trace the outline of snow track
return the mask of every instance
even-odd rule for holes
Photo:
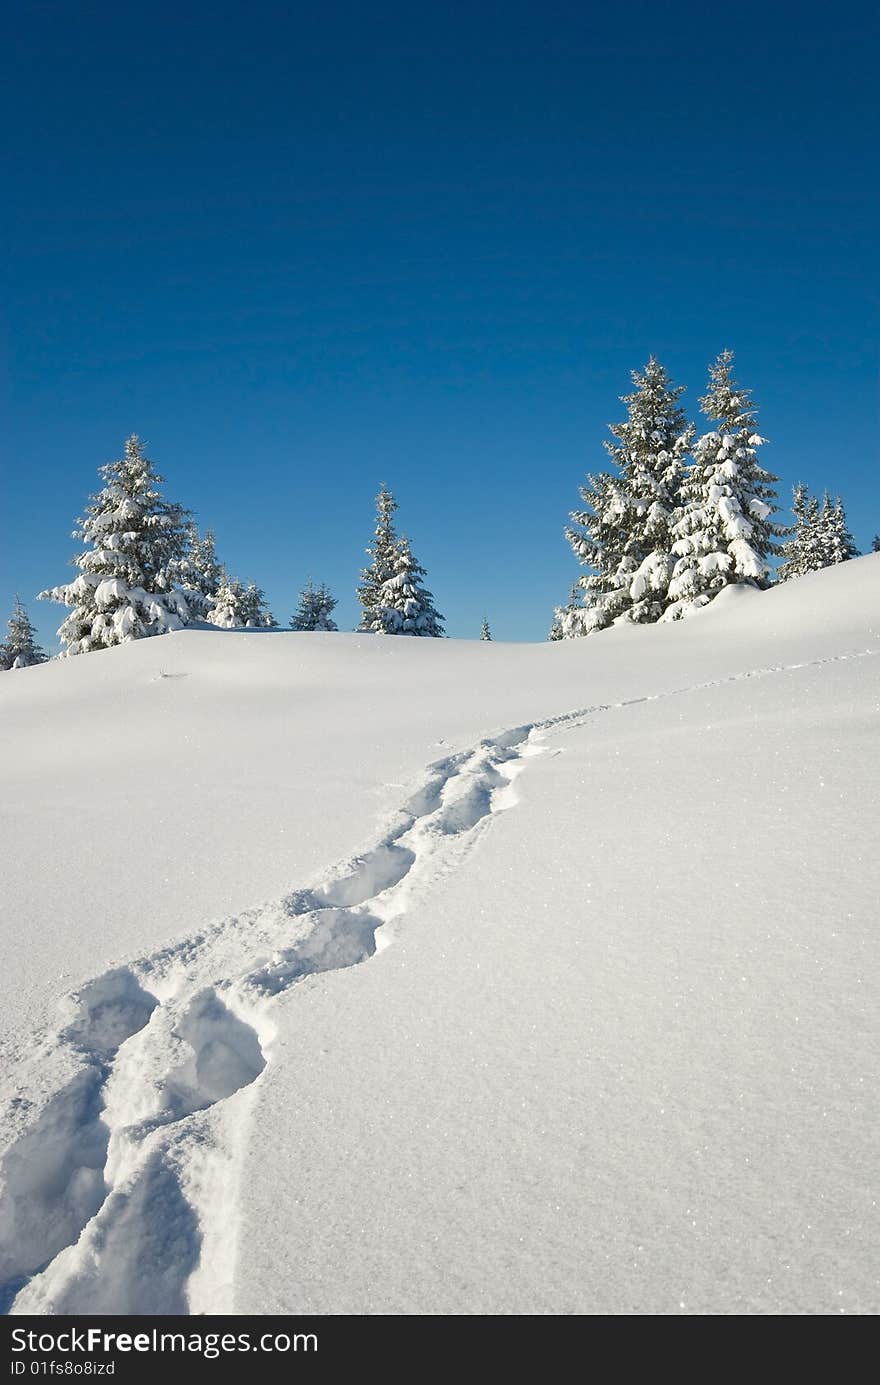
[[[493,814],[515,804],[514,780],[547,731],[582,726],[598,713],[766,675],[877,653],[867,650],[799,664],[757,669],[691,687],[590,707],[504,732],[431,766],[379,842],[314,885],[217,923],[129,966],[106,971],[67,999],[58,1030],[40,1040],[20,1074],[9,1120],[10,1136],[0,1170],[0,1306],[14,1313],[73,1314],[173,1314],[229,1311],[236,1254],[236,1190],[255,1086],[271,1056],[273,1005],[303,978],[358,965],[389,942],[393,927],[417,895],[457,863]],[[42,1090],[47,1094],[34,1105],[31,1093]]]
[[[57,1064],[69,1078],[45,1104],[5,1152],[0,1242],[0,1292],[13,1313],[176,1313],[221,1311],[229,1306],[235,1247],[234,1196],[247,1105],[272,1041],[271,1002],[307,976],[354,966],[376,953],[379,931],[403,913],[415,887],[437,877],[480,824],[515,801],[510,788],[525,756],[538,752],[532,727],[523,725],[432,766],[381,842],[310,888],[213,925],[167,949],[94,979],[67,1000],[63,1024],[41,1044],[35,1062]],[[26,1108],[28,1098],[19,1096],[13,1110]],[[20,1085],[25,1092],[32,1086],[23,1072]]]

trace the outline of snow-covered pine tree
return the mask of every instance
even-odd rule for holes
[[[872,543],[872,552],[880,552],[880,533],[874,536]]]
[[[139,438],[134,434],[126,440],[123,457],[98,469],[105,486],[92,497],[74,535],[93,545],[73,559],[81,574],[71,583],[41,592],[39,596],[74,608],[58,630],[68,656],[182,628],[190,618],[189,605],[177,584],[185,545],[186,510],[163,499],[159,488],[163,480],[154,470]]]
[[[808,570],[808,552],[810,529],[810,498],[807,486],[803,483],[798,483],[793,489],[792,511],[794,516],[794,525],[789,528],[787,537],[781,546],[782,561],[777,573],[778,581],[785,581],[801,575]]]
[[[481,641],[492,641],[492,637],[488,619],[484,616],[481,627],[480,638]]]
[[[331,594],[328,587],[324,584],[316,588],[310,578],[307,584],[300,594],[298,609],[290,621],[290,627],[296,631],[337,631],[338,627],[332,617],[332,613],[338,603]]]
[[[264,593],[251,582],[246,589],[239,579],[230,577],[224,572],[208,617],[208,622],[222,628],[276,628],[275,617],[266,609]]]
[[[823,493],[822,503],[815,522],[814,537],[815,568],[824,568],[833,564],[835,529],[834,507],[829,493],[826,487]]]
[[[404,536],[396,545],[393,574],[383,583],[370,616],[370,629],[377,633],[430,637],[441,637],[443,633],[443,618],[434,608],[432,595],[421,583],[427,572],[413,556],[409,541]]]
[[[826,547],[824,531],[819,504],[817,497],[810,495],[807,500],[800,547],[801,572],[818,570],[826,566]]]
[[[224,570],[216,555],[214,530],[206,530],[202,536],[193,522],[186,526],[187,546],[181,569],[183,585],[192,611],[206,618],[217,595]]]
[[[566,535],[580,561],[595,570],[580,579],[584,604],[568,608],[563,626],[569,635],[586,634],[605,627],[623,616],[637,623],[657,621],[663,613],[672,566],[670,525],[678,503],[685,461],[694,433],[679,402],[684,387],[674,386],[663,366],[652,356],[642,372],[631,372],[635,390],[621,399],[628,409],[625,422],[609,425],[613,440],[604,444],[617,470],[590,477],[580,493],[588,509],[573,512]]]
[[[363,612],[358,629],[364,631],[375,630],[374,612],[380,601],[381,590],[385,581],[394,576],[397,551],[397,539],[393,516],[399,506],[383,481],[377,497],[377,517],[373,542],[366,551],[372,561],[361,573],[361,585],[356,592]]]
[[[610,473],[588,474],[587,483],[579,488],[586,509],[570,513],[571,524],[564,532],[578,560],[593,571],[580,577],[572,590],[579,593],[580,600],[570,601],[565,608],[557,608],[550,638],[570,638],[589,634],[605,627],[625,611],[628,602],[627,591],[622,572],[622,527],[625,503],[615,478]]]
[[[842,498],[838,496],[835,508],[835,552],[841,556],[835,556],[835,561],[847,561],[861,555],[849,529]]]
[[[708,392],[700,402],[706,417],[718,427],[704,434],[696,444],[693,463],[687,469],[682,487],[683,502],[673,522],[675,564],[669,587],[670,604],[662,619],[677,619],[693,607],[706,604],[727,584],[745,584],[764,589],[770,582],[770,558],[780,552],[775,540],[785,535],[785,528],[774,523],[777,478],[760,466],[756,452],[765,440],[756,432],[756,410],[747,393],[732,378],[733,352],[723,351],[711,368]]]
[[[220,579],[217,592],[208,614],[207,618],[210,623],[221,628],[241,628],[246,624],[245,613],[247,608],[245,588],[239,579],[231,577],[224,572]]]
[[[16,596],[15,604],[8,622],[8,638],[0,647],[0,669],[5,671],[37,665],[47,661],[48,657],[45,652],[36,642],[36,631],[20,599]]]
[[[817,523],[817,541],[818,555],[822,560],[819,565],[823,567],[832,566],[859,555],[848,526],[842,500],[839,496],[833,504],[827,489],[823,497],[822,507]]]
[[[548,640],[555,642],[563,639],[579,637],[584,634],[583,623],[585,608],[580,599],[582,590],[581,583],[583,579],[579,579],[572,585],[567,604],[555,608],[552,622],[548,634]]]
[[[264,592],[251,581],[246,588],[244,596],[245,624],[247,628],[256,628],[273,629],[277,628],[277,621],[268,607]]]

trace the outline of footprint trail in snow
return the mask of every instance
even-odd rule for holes
[[[50,1314],[176,1314],[229,1311],[232,1306],[236,1193],[250,1103],[272,1042],[272,1002],[304,977],[354,966],[373,956],[414,896],[457,860],[492,815],[516,803],[513,782],[548,731],[582,726],[598,713],[808,666],[800,664],[751,670],[700,685],[582,709],[505,732],[434,765],[375,847],[331,872],[321,883],[211,925],[137,962],[105,972],[66,1000],[61,1026],[38,1045],[10,1108],[14,1134],[0,1163],[0,1312]],[[56,1089],[32,1116],[30,1075],[43,1068],[61,1075]],[[874,654],[867,650],[810,662],[820,664]]]
[[[0,1246],[0,1293],[12,1314],[172,1314],[219,1311],[229,1306],[235,1254],[233,1212],[244,1121],[252,1087],[267,1063],[273,999],[305,976],[352,967],[372,956],[380,945],[378,931],[404,912],[413,889],[435,878],[479,824],[515,802],[511,786],[525,756],[539,752],[533,727],[524,726],[480,742],[477,747],[434,764],[381,842],[313,887],[207,927],[203,931],[134,964],[107,972],[70,997],[65,1024],[47,1040],[38,1060],[64,1058],[71,1075],[4,1156]]]

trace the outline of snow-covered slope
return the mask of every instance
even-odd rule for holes
[[[16,673],[0,680],[3,751],[3,1067],[13,1099],[6,1119],[0,1274],[17,1311],[797,1313],[877,1311],[867,1106],[876,1072],[876,948],[880,558],[870,556],[761,594],[734,589],[681,625],[610,630],[587,640],[527,647],[328,634],[186,632]]]

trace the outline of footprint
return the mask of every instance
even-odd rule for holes
[[[63,1004],[66,1018],[58,1037],[90,1061],[44,1107],[33,1126],[6,1150],[0,1168],[4,1194],[0,1210],[0,1286],[35,1272],[76,1239],[103,1202],[106,1192],[104,1173],[110,1132],[103,1116],[103,1090],[111,1062],[121,1045],[146,1025],[158,1001],[143,990],[133,973],[122,967],[106,973],[81,988]]]
[[[35,1272],[76,1239],[105,1197],[104,1169],[110,1132],[101,1118],[103,1073],[93,1066],[78,1073],[45,1107],[36,1122],[6,1153],[0,1171],[4,1188],[0,1214],[0,1286]]]
[[[213,989],[206,989],[195,996],[174,1031],[175,1036],[185,1041],[192,1051],[192,1058],[168,1077],[166,1084],[167,1110],[176,1119],[207,1108],[253,1082],[265,1068],[265,1059],[256,1031],[230,1011]]]
[[[273,960],[248,976],[244,985],[262,995],[271,996],[279,994],[304,976],[352,967],[372,956],[377,949],[375,933],[382,925],[382,920],[363,910],[328,909],[320,913],[313,929],[301,943],[276,955]]]
[[[102,1059],[112,1056],[123,1042],[145,1026],[158,1002],[156,998],[144,990],[132,972],[124,967],[106,973],[82,987],[67,1003],[74,1015],[60,1033],[61,1038],[83,1053]]]
[[[415,861],[415,853],[411,850],[392,842],[380,846],[358,858],[353,871],[311,892],[314,909],[332,907],[352,908],[374,898],[379,894],[395,886],[407,875]]]

